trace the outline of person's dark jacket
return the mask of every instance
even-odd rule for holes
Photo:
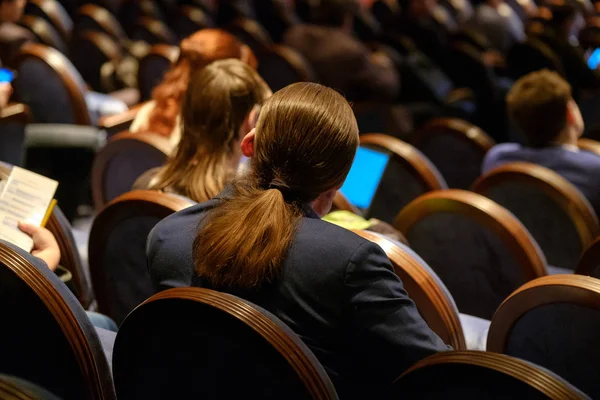
[[[305,216],[299,224],[295,239],[284,260],[278,280],[264,286],[255,292],[234,290],[230,288],[213,287],[194,275],[193,244],[198,229],[212,208],[228,196],[227,190],[219,197],[171,215],[156,226],[149,236],[147,252],[151,279],[158,290],[191,285],[227,292],[246,299],[273,313],[299,335],[326,368],[341,397],[365,398],[366,394],[379,393],[404,371],[417,361],[431,354],[448,349],[437,335],[431,331],[408,296],[399,277],[395,274],[388,258],[380,247],[347,230],[321,220],[309,206],[304,207]]]

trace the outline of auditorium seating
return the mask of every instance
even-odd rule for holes
[[[594,278],[577,275],[553,275],[534,280],[522,286],[505,300],[492,319],[488,339],[488,351],[502,353],[530,361],[548,369],[566,379],[592,398],[597,398],[600,394],[600,386],[594,366],[600,354],[596,333],[600,327],[600,281]]]
[[[377,192],[373,201],[368,217],[375,217],[385,222],[392,223],[395,216],[404,206],[422,194],[435,190],[446,189],[447,185],[439,172],[427,158],[414,147],[398,139],[382,134],[369,134],[360,136],[361,145],[383,151],[391,155],[390,160],[381,180],[382,189]]]
[[[20,377],[40,386],[63,399],[116,399],[114,392],[109,366],[99,338],[83,309],[77,300],[46,265],[24,251],[0,241],[0,303],[2,307],[4,324],[0,332],[0,370],[4,373]]]
[[[543,167],[527,163],[509,163],[489,172],[475,183],[472,190],[493,200],[513,213],[526,228],[540,246],[551,266],[574,270],[583,252],[600,234],[600,226],[594,210],[578,189],[559,175]]]
[[[261,76],[269,86],[273,92],[275,92],[293,83],[300,82],[313,82],[317,80],[314,72],[312,68],[302,56],[297,52],[289,47],[278,45],[273,45],[266,51],[261,54],[259,60],[258,71]]]
[[[0,398],[7,399],[34,400],[59,400],[58,398],[44,389],[30,382],[11,376],[0,374]]]
[[[154,88],[161,82],[165,74],[170,68],[172,64],[176,62],[179,56],[179,48],[177,47],[165,44],[159,44],[151,47],[147,54],[140,60],[138,69],[137,80],[141,101],[145,101],[150,99]]]
[[[32,118],[29,107],[21,103],[12,103],[0,110],[0,161],[15,165],[21,166],[23,162],[23,158],[25,137],[25,128]]]
[[[597,238],[585,251],[577,267],[575,272],[578,274],[591,276],[600,279],[600,269],[597,267],[600,267],[600,238]]]
[[[129,315],[119,330],[114,348],[113,371],[116,390],[119,399],[203,398],[208,399],[248,397],[266,399],[337,399],[337,394],[324,369],[303,342],[280,320],[268,312],[234,296],[200,288],[178,288],[161,292],[146,301]]]
[[[193,204],[190,200],[173,195],[156,191],[134,191],[123,194],[112,201],[97,215],[93,223],[88,246],[91,278],[100,312],[111,317],[119,325],[130,311],[155,293],[148,272],[146,260],[146,239],[154,226],[162,219]]]
[[[430,192],[418,198],[402,209],[396,218],[394,226],[404,234],[414,251],[422,257],[446,285],[456,302],[460,312],[486,319],[490,319],[501,302],[513,291],[525,282],[547,274],[546,261],[539,247],[521,223],[509,212],[489,199],[474,193],[456,190]]]
[[[56,49],[64,54],[68,54],[68,44],[64,41],[59,32],[55,29],[51,23],[41,17],[30,15],[24,15],[19,22],[20,25],[30,31],[36,38],[37,42]]]
[[[515,397],[531,399],[565,399],[576,400],[589,398],[568,382],[556,375],[534,364],[500,354],[481,352],[456,352],[452,351],[433,355],[417,363],[396,381],[396,390],[398,397],[412,398],[445,399],[452,397],[471,400],[482,399],[505,399]]]
[[[63,41],[68,44],[70,42],[73,26],[73,21],[59,1],[51,0],[28,0],[25,10],[25,14],[40,17],[49,22],[57,31],[60,34]]]

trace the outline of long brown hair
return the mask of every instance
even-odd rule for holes
[[[233,182],[233,195],[213,209],[200,229],[194,242],[194,257],[197,274],[215,287],[255,288],[276,278],[288,249],[293,241],[297,226],[302,217],[302,207],[314,200],[322,193],[341,186],[351,166],[358,144],[358,127],[352,111],[347,101],[337,92],[321,85],[309,83],[298,83],[282,89],[265,102],[257,123],[254,144],[254,153],[248,173]]]
[[[190,74],[194,71],[202,68],[214,61],[222,59],[233,58],[239,59],[256,69],[257,61],[251,50],[240,42],[232,35],[222,30],[216,29],[204,29],[183,40],[180,45],[180,55],[178,60],[165,75],[162,81],[153,91],[152,98],[156,104],[149,117],[149,126],[154,133],[169,137],[174,129],[183,97],[189,82]]]
[[[182,137],[174,153],[151,184],[151,190],[169,190],[188,197],[197,202],[206,201],[218,194],[235,173],[236,165],[231,161],[235,151],[239,151],[240,129],[254,107],[268,98],[271,94],[269,87],[253,69],[239,60],[229,59],[214,62],[203,69],[193,73],[182,106]]]

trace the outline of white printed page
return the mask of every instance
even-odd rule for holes
[[[40,175],[18,167],[13,167],[10,175],[0,195],[0,239],[10,242],[27,251],[32,251],[33,242],[31,238],[19,230],[17,225],[19,221],[32,225],[40,226],[57,189],[58,182]]]

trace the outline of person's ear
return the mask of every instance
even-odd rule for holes
[[[255,133],[256,129],[252,129],[242,140],[241,145],[242,154],[246,157],[250,158],[254,156],[254,145]]]

